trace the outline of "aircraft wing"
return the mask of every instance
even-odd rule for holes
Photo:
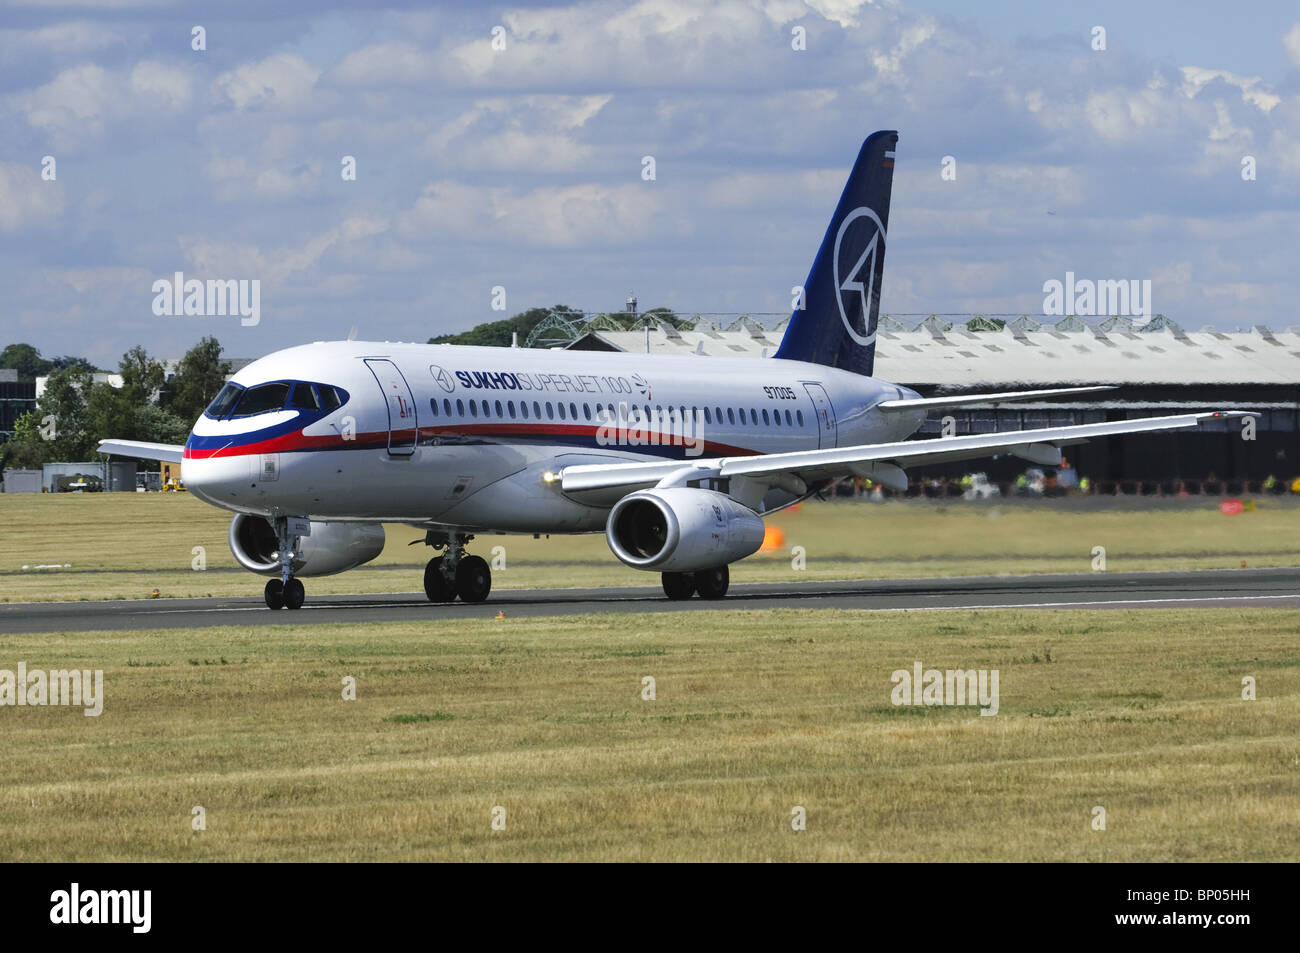
[[[177,463],[182,461],[184,446],[176,445],[126,440],[101,440],[97,446],[100,453],[113,454],[141,459]]]
[[[802,492],[798,485],[853,475],[867,476],[894,488],[906,488],[906,479],[900,471],[911,466],[1012,454],[1042,465],[1059,465],[1061,447],[1082,443],[1097,437],[1192,428],[1207,420],[1251,416],[1250,411],[1176,415],[1059,427],[761,455],[640,463],[620,463],[567,466],[554,475],[565,492],[626,488],[628,492],[657,483],[670,477],[679,482],[692,479],[745,477]],[[698,477],[689,475],[688,469],[700,471]]]

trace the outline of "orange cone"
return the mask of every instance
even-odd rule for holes
[[[779,550],[783,547],[785,538],[782,530],[778,527],[767,525],[765,529],[763,541],[758,552],[774,552]]]

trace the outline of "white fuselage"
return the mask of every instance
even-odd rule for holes
[[[614,499],[571,499],[543,475],[569,465],[762,454],[902,440],[921,426],[924,410],[884,413],[874,409],[878,402],[918,396],[906,388],[828,367],[794,361],[370,342],[330,342],[299,346],[274,353],[241,369],[230,382],[249,389],[278,381],[316,384],[315,408],[270,409],[248,416],[201,417],[186,444],[181,477],[195,495],[224,509],[264,516],[302,516],[317,520],[389,521],[483,532],[555,533],[600,531]],[[767,511],[796,498],[777,494],[764,502]],[[323,399],[324,384],[335,390],[342,404]]]

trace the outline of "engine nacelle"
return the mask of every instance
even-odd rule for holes
[[[687,487],[672,487],[634,492],[618,501],[611,510],[607,522],[606,537],[611,550],[620,561],[634,568],[653,571],[694,571],[722,566],[751,555],[760,548],[764,535],[764,523],[756,513],[722,493],[711,490]]]
[[[381,553],[385,542],[383,526],[377,523],[311,521],[311,535],[301,538],[297,554],[291,563],[295,576],[322,576],[338,573],[371,561]],[[232,553],[243,568],[262,575],[275,576],[280,574],[278,555],[279,546],[273,523],[262,517],[240,514],[233,519],[229,532],[229,542]]]

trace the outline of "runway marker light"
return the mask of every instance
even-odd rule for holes
[[[160,598],[160,589],[154,588],[151,593],[151,598]]]
[[[499,610],[494,617],[494,619],[503,620],[507,618],[507,616],[504,610]]]

